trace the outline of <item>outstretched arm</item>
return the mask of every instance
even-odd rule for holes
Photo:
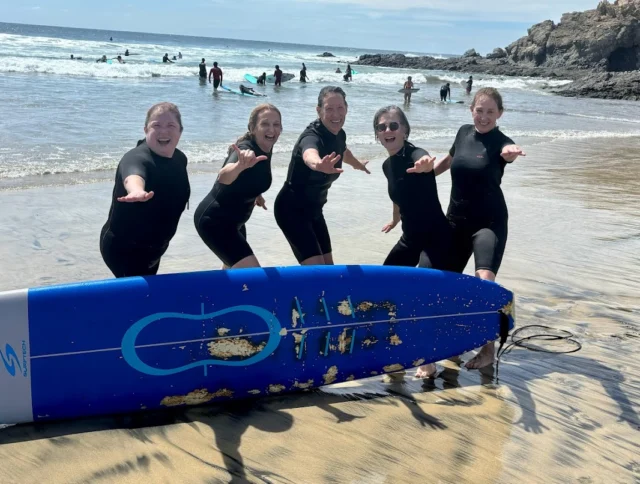
[[[434,171],[436,176],[437,176],[441,174],[450,169],[452,160],[452,156],[448,153],[446,156],[438,161],[434,164]]]
[[[353,155],[351,151],[347,148],[344,153],[343,161],[347,164],[354,168],[354,169],[366,172],[368,175],[370,172],[367,168],[368,161],[361,162]]]

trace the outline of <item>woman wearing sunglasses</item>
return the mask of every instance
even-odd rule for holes
[[[423,149],[415,146],[408,141],[410,133],[410,125],[403,111],[398,106],[388,106],[378,110],[374,117],[373,125],[377,139],[387,151],[390,156],[383,162],[383,171],[388,181],[388,192],[393,204],[393,219],[381,229],[388,234],[401,220],[402,224],[402,235],[385,260],[384,265],[411,266],[431,267],[437,269],[448,269],[448,249],[450,242],[450,228],[439,201],[433,165],[435,160]]]
[[[417,147],[408,141],[410,133],[410,125],[403,111],[398,106],[388,106],[378,110],[374,117],[373,126],[377,139],[387,151],[389,156],[383,163],[383,171],[388,181],[388,192],[393,204],[393,219],[381,229],[388,234],[401,220],[402,224],[402,235],[385,260],[384,265],[428,267],[443,270],[449,270],[449,249],[451,242],[451,229],[440,204],[438,196],[435,175],[433,169],[435,158],[422,148]],[[415,375],[420,378],[432,377],[437,371],[434,363],[419,367]]]

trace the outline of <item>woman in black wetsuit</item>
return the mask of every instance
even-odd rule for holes
[[[388,181],[388,192],[393,204],[393,220],[384,226],[382,231],[388,233],[402,220],[402,235],[385,260],[384,265],[408,266],[415,267],[417,264],[443,270],[449,269],[448,257],[451,240],[451,229],[442,209],[438,196],[435,176],[433,169],[435,158],[422,148],[417,147],[408,141],[410,133],[410,125],[403,111],[398,106],[389,106],[380,109],[374,116],[373,125],[377,139],[387,151],[390,156],[382,164],[383,171]],[[427,257],[420,255],[424,251]]]
[[[274,212],[276,220],[288,241],[300,265],[316,265],[333,264],[331,241],[323,213],[323,207],[327,201],[327,194],[332,184],[342,173],[342,161],[355,169],[370,173],[366,167],[367,162],[358,161],[347,147],[346,136],[343,127],[347,113],[346,95],[340,87],[326,86],[320,91],[317,107],[318,119],[307,126],[294,146],[286,180],[275,201]]]
[[[152,106],[147,113],[144,130],[146,139],[138,141],[138,145],[123,156],[117,168],[108,219],[101,232],[100,249],[104,261],[116,277],[156,275],[160,261],[176,231],[180,217],[186,206],[190,195],[190,188],[187,171],[187,157],[176,148],[183,130],[180,112],[175,104],[163,102]]]
[[[211,192],[203,200],[195,211],[194,222],[199,235],[211,250],[222,260],[224,269],[235,268],[260,267],[259,263],[247,241],[246,224],[250,217],[255,205],[266,208],[262,194],[268,190],[272,183],[271,164],[272,150],[282,131],[281,115],[279,110],[271,104],[262,104],[253,109],[249,119],[248,130],[231,148]]]
[[[471,106],[473,124],[463,125],[459,130],[449,154],[435,164],[434,170],[437,176],[451,168],[452,186],[447,216],[453,228],[452,270],[462,273],[472,253],[475,260],[475,275],[486,280],[494,281],[501,263],[507,240],[508,213],[506,203],[500,186],[505,167],[519,156],[525,156],[524,151],[496,126],[504,111],[502,98],[495,88],[482,88],[477,91]],[[493,363],[495,350],[493,341],[483,347],[465,366],[471,369],[484,367]]]

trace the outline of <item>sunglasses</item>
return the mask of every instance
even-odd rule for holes
[[[397,122],[392,122],[388,124],[388,125],[384,123],[381,123],[376,126],[376,131],[378,132],[382,132],[386,131],[388,126],[390,131],[397,131],[401,125]]]

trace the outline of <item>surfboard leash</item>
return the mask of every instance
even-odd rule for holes
[[[497,354],[496,365],[496,383],[499,383],[499,364],[502,356],[511,352],[514,347],[521,347],[533,351],[545,353],[558,354],[567,354],[574,353],[582,349],[581,343],[575,339],[575,335],[569,331],[550,327],[545,325],[527,325],[516,329],[511,335],[511,343],[504,347],[508,337],[508,317],[505,313],[501,311],[500,330],[500,343]],[[550,349],[528,343],[536,340],[539,341],[563,341],[572,344],[573,348],[562,350]],[[532,334],[527,336],[517,337],[523,331],[532,328],[539,328],[541,332]]]

